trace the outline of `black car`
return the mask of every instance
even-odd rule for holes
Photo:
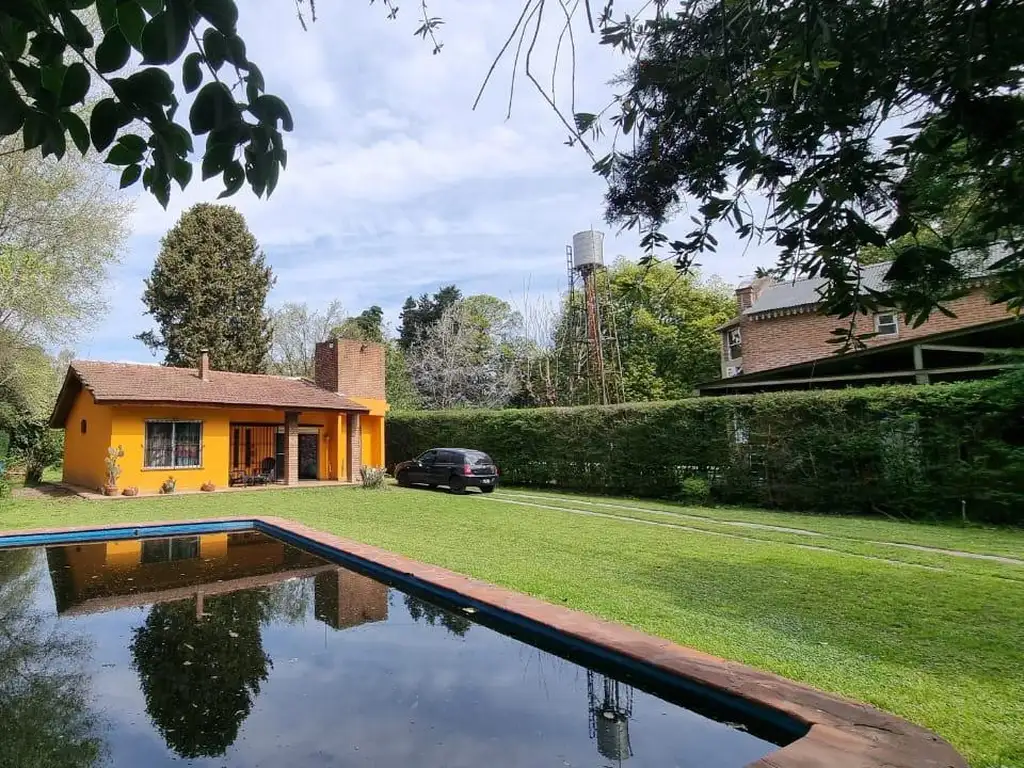
[[[489,456],[481,451],[457,448],[437,448],[426,451],[416,459],[398,464],[395,468],[395,478],[400,486],[408,486],[418,484],[431,487],[446,486],[454,493],[463,493],[467,487],[476,487],[485,493],[493,492],[498,484],[498,470]]]

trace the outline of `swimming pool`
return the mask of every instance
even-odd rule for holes
[[[772,756],[772,765],[786,765],[784,745],[823,747],[808,735],[808,721],[748,696],[677,674],[664,661],[678,646],[361,545],[338,546],[332,538],[281,522],[228,521],[0,536],[0,764],[106,765],[288,766],[599,766],[616,765],[738,768]]]

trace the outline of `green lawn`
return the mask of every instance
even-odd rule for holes
[[[16,500],[0,508],[0,529],[254,514],[279,515],[641,628],[688,645],[872,703],[936,730],[965,754],[973,767],[1024,766],[1024,575],[1017,565],[901,549],[880,542],[900,542],[1014,557],[1024,552],[1024,532],[997,529],[934,527],[849,518],[838,519],[732,509],[688,509],[674,505],[503,490],[491,498],[392,488],[378,493],[351,487],[108,501]],[[822,537],[731,526],[727,522],[751,522],[812,530]],[[699,529],[647,525],[640,519]],[[601,512],[615,518],[581,515],[579,511]]]

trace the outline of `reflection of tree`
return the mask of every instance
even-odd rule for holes
[[[416,621],[422,620],[432,626],[441,625],[451,633],[459,637],[466,636],[473,623],[468,619],[410,595],[404,595],[405,605],[411,617]]]
[[[0,551],[0,765],[22,768],[86,768],[98,764],[103,744],[96,732],[98,719],[90,712],[86,695],[88,679],[83,672],[83,656],[88,650],[86,643],[48,628],[45,616],[34,608],[33,594],[38,585],[39,575],[33,568],[34,553],[29,550]]]
[[[292,625],[304,623],[313,602],[314,584],[313,578],[294,578],[265,588],[267,596],[264,622],[282,622]]]
[[[262,648],[261,624],[267,616],[268,594],[262,589],[205,598],[202,618],[197,618],[197,607],[194,599],[156,605],[151,610],[144,624],[135,630],[130,647],[134,667],[138,671],[148,714],[170,748],[183,758],[222,755],[235,740],[241,724],[249,714],[262,682],[266,680],[271,661]]]

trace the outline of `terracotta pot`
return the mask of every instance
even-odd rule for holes
[[[134,487],[130,487],[123,490],[122,493],[123,496],[136,496],[138,493],[138,489]]]
[[[115,496],[119,493],[118,489],[116,485],[105,485],[102,490],[104,496]]]

